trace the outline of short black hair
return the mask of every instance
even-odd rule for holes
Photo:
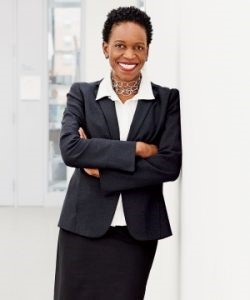
[[[128,6],[130,7],[121,7],[112,10],[108,13],[106,21],[105,21],[102,33],[103,41],[108,43],[110,36],[113,24],[118,24],[124,22],[132,22],[136,23],[144,28],[146,32],[147,40],[147,45],[151,44],[152,38],[152,31],[153,33],[152,25],[150,19],[150,18],[146,13],[139,9],[133,6]]]

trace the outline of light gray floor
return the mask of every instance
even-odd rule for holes
[[[56,249],[58,229],[57,224],[60,208],[14,208],[0,207],[0,239],[1,243],[0,248],[0,300],[52,300],[54,277]]]
[[[57,207],[44,208],[30,207],[13,208],[11,207],[0,207],[0,300],[53,300],[53,293],[58,229],[57,224],[61,208]],[[169,246],[170,244],[167,238],[159,242],[156,255],[148,282],[145,300],[157,300],[176,299],[176,285],[174,284],[176,275],[172,271],[168,273],[168,269],[173,270],[177,270],[173,265],[173,255],[170,253],[175,253]]]

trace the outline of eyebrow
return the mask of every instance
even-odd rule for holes
[[[120,42],[123,43],[127,43],[125,41],[121,40],[115,40],[114,43]],[[135,42],[135,44],[147,45],[144,43],[144,42]]]

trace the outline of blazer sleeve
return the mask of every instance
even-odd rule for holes
[[[132,141],[124,141],[101,138],[97,138],[81,139],[78,132],[79,127],[84,127],[85,122],[84,105],[84,100],[80,88],[79,83],[74,83],[67,95],[67,104],[63,115],[61,132],[60,137],[60,149],[63,160],[67,166],[79,168],[110,168],[116,170],[121,170],[129,172],[133,172],[135,169],[135,152],[136,142]]]
[[[169,181],[173,181],[177,179],[179,175],[181,167],[182,159],[181,123],[180,116],[180,108],[179,91],[176,89],[172,89],[169,101],[166,121],[164,130],[162,133],[158,147],[158,152],[157,154],[146,159],[140,158],[136,158],[136,164],[135,171],[131,173],[124,171],[119,171],[111,169],[100,169],[100,182],[102,190],[107,194],[114,192],[120,192],[131,189],[154,185]]]

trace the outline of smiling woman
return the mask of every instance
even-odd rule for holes
[[[108,41],[103,43],[103,50],[107,58],[109,58],[109,61],[112,68],[112,75],[115,80],[126,81],[130,81],[138,79],[140,75],[140,72],[144,64],[147,59],[148,53],[148,48],[146,34],[145,30],[142,26],[135,23],[129,22],[124,22],[113,26],[112,35],[110,36]],[[121,36],[123,39],[121,40]]]
[[[63,300],[98,299],[103,300],[140,300],[144,298],[148,278],[157,248],[158,240],[172,235],[171,229],[162,191],[162,183],[176,180],[180,172],[182,152],[179,95],[178,90],[162,87],[151,82],[142,69],[148,58],[150,43],[152,39],[152,26],[148,15],[135,7],[122,7],[112,10],[108,15],[103,30],[103,51],[110,64],[110,72],[101,80],[92,83],[78,82],[73,84],[67,96],[67,106],[64,112],[60,140],[60,147],[63,159],[66,165],[76,168],[70,182],[59,221],[60,228],[58,242],[54,300]]]

